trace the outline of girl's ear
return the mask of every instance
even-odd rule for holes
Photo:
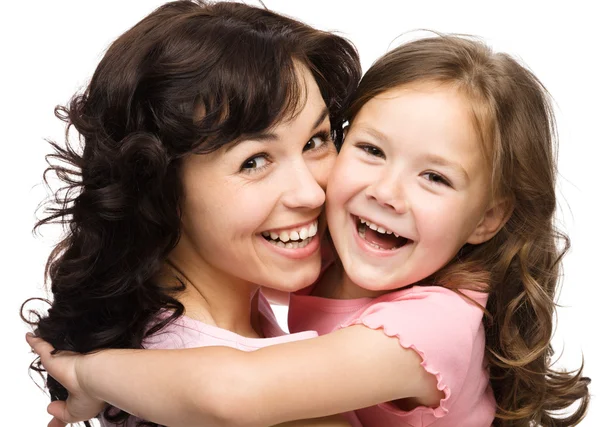
[[[499,230],[505,225],[513,211],[513,203],[508,199],[500,199],[500,200],[493,202],[491,206],[487,209],[478,225],[468,239],[466,242],[474,245],[483,243],[489,240],[496,235]]]

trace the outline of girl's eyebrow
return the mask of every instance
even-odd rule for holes
[[[349,130],[354,130],[354,132],[363,132],[368,134],[372,137],[378,140],[378,141],[389,142],[389,138],[386,135],[379,131],[371,127],[358,124],[360,125],[354,125],[354,128],[351,124]]]
[[[467,172],[461,164],[453,162],[441,156],[431,153],[423,155],[423,159],[427,162],[437,165],[442,166],[449,167],[455,170],[461,174],[467,182],[471,179],[470,178]],[[362,125],[358,125],[358,127],[354,127],[354,132],[363,132],[380,141],[389,142],[389,138],[383,133],[371,127]]]
[[[468,182],[470,178],[466,170],[458,163],[448,160],[448,159],[438,155],[430,153],[423,156],[423,157],[426,162],[431,163],[436,165],[448,167],[453,169],[460,173],[465,179]]]
[[[267,130],[265,131],[242,135],[237,142],[229,145],[225,150],[228,151],[235,146],[240,142],[245,141],[270,142],[279,140],[279,136],[274,132]],[[321,111],[319,115],[316,119],[311,130],[311,132],[316,130],[325,120],[329,115],[329,111],[326,105]]]

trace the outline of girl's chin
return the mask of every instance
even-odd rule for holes
[[[347,274],[352,286],[362,290],[366,294],[369,296],[377,296],[407,287],[416,282],[410,282],[401,279],[391,280],[389,275],[381,275],[382,271],[372,267],[370,268],[356,266],[356,274],[346,271]],[[370,270],[371,270],[373,274],[364,274]]]

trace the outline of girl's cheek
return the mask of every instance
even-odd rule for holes
[[[331,153],[325,158],[316,161],[310,166],[311,172],[316,180],[322,188],[326,189],[332,175],[332,170],[335,164],[337,155],[336,153]]]

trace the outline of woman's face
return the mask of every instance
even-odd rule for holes
[[[309,285],[316,280],[321,268],[320,244],[325,225],[319,220],[323,208],[327,178],[336,157],[336,150],[330,138],[330,126],[328,112],[315,80],[307,69],[301,66],[299,76],[305,83],[306,101],[301,112],[291,119],[281,122],[263,133],[205,155],[191,155],[184,160],[182,167],[183,196],[182,205],[182,231],[178,249],[184,249],[188,263],[194,263],[194,269],[219,280],[239,279],[255,284],[286,291],[293,291]]]

